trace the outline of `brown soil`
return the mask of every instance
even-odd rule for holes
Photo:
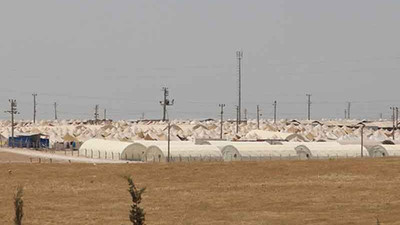
[[[243,224],[377,224],[376,217],[383,224],[400,224],[400,158],[371,159],[292,161],[241,162],[229,163],[204,163],[141,164],[105,165],[77,164],[10,164],[4,163],[0,164],[0,224],[13,224],[13,195],[18,185],[23,185],[25,189],[24,201],[25,207],[24,225],[67,224],[80,224],[113,225],[130,224],[128,215],[130,207],[130,197],[127,191],[128,186],[122,175],[132,175],[137,185],[141,187],[147,187],[143,201],[143,206],[146,211],[147,224]]]

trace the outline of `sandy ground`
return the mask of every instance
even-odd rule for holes
[[[219,162],[156,164],[90,164],[72,163],[52,164],[46,163],[0,164],[0,224],[12,224],[13,212],[13,195],[18,185],[25,186],[25,211],[24,224],[40,225],[51,224],[95,224],[99,225],[122,224],[130,224],[128,216],[130,200],[127,183],[121,176],[131,174],[139,187],[147,187],[143,201],[143,206],[147,213],[147,224],[318,224],[376,224],[376,217],[383,224],[400,224],[400,158],[370,159],[357,159],[294,161],[238,162],[225,163]]]
[[[138,163],[136,162],[121,160],[114,160],[98,159],[94,159],[82,157],[77,157],[76,153],[75,151],[75,156],[71,155],[71,151],[68,151],[66,155],[63,151],[57,151],[52,153],[50,152],[39,151],[24,149],[20,149],[14,148],[16,149],[6,148],[0,148],[0,163],[9,162],[19,162],[21,163],[26,162],[30,162],[30,159],[39,160],[39,157],[44,163],[52,159],[52,162],[67,162],[90,163],[111,163],[115,164],[128,163]]]

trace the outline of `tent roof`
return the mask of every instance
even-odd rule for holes
[[[80,141],[75,137],[74,137],[68,133],[65,135],[64,135],[62,139],[66,142],[75,142]]]

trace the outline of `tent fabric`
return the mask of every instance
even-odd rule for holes
[[[63,141],[66,142],[76,142],[80,141],[76,138],[67,133],[67,134],[62,137]]]
[[[296,152],[300,155],[301,158],[335,158],[339,157],[343,158],[352,157],[361,157],[361,145],[342,145],[335,143],[324,142],[319,144],[313,143],[314,144],[305,143],[296,147],[295,148]],[[369,156],[368,150],[363,146],[363,156]]]
[[[220,150],[224,161],[239,161],[243,158],[242,157],[238,149],[232,145],[227,145],[223,146],[220,146],[218,147]]]
[[[142,161],[147,149],[145,148],[147,147],[139,143],[135,143],[116,141],[112,141],[100,139],[91,139],[84,142],[81,146],[79,150],[79,155],[91,158],[113,159],[118,160],[116,159],[127,160]]]
[[[187,144],[171,143],[170,148],[170,157],[174,160],[217,160],[221,160],[222,156],[221,152],[218,147],[210,145],[201,145]],[[164,143],[158,143],[154,145],[148,146],[145,157],[145,161],[166,161],[168,154],[168,146],[166,142]]]
[[[368,149],[369,153],[371,157],[379,157],[396,156],[400,156],[400,145],[376,145],[369,148]]]
[[[253,159],[280,158],[297,158],[297,154],[293,146],[277,145],[271,145],[263,143],[263,144],[256,143],[240,144],[232,143],[232,147],[233,146],[237,149],[240,154],[241,158],[245,160],[249,159],[249,160],[253,158]]]

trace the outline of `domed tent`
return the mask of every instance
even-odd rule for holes
[[[221,151],[215,146],[209,145],[179,144],[175,143],[170,145],[170,156],[172,160],[177,161],[177,160],[182,161],[194,160],[198,161],[201,160],[220,160],[222,157]],[[165,161],[168,156],[168,147],[167,143],[157,143],[148,147],[146,152],[145,159],[146,161],[161,162]]]
[[[91,139],[84,142],[79,150],[79,155],[91,158],[114,159],[129,160],[138,161],[142,161],[147,149],[145,146],[139,143],[132,143],[128,142],[114,141],[99,139]]]
[[[400,145],[377,145],[370,147],[368,150],[371,157],[377,157],[396,156],[400,156]]]
[[[278,145],[271,145],[263,143],[264,144],[258,143],[245,143],[237,144],[233,142],[232,141],[232,146],[233,146],[237,149],[240,154],[242,160],[261,159],[282,159],[297,158],[297,154],[295,150],[294,151],[294,146]]]
[[[310,144],[306,143],[295,147],[295,149],[300,158],[334,158],[339,157],[343,158],[352,157],[361,157],[361,145],[342,145],[335,143],[329,142],[325,142],[323,145],[319,144],[314,144],[316,143]],[[368,150],[363,146],[363,156],[369,156]]]
[[[220,146],[218,147],[220,150],[224,161],[240,161],[242,157],[237,148],[236,148],[232,145],[227,145],[223,146]]]

